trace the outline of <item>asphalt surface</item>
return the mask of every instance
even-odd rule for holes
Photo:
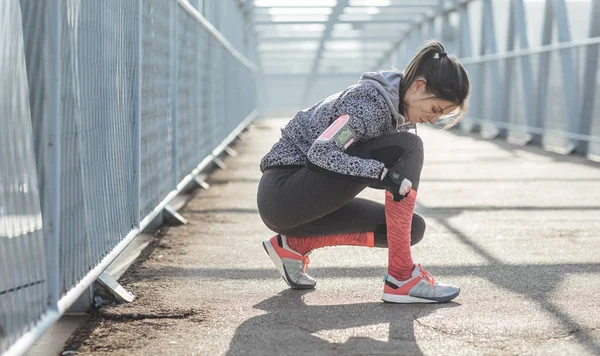
[[[425,166],[416,206],[428,224],[424,240],[412,248],[414,261],[422,263],[439,281],[461,286],[461,294],[451,303],[432,305],[397,305],[381,303],[382,281],[388,250],[353,247],[334,247],[317,250],[311,256],[310,274],[319,282],[315,291],[290,291],[261,247],[261,241],[273,235],[261,222],[256,205],[256,188],[260,178],[259,161],[277,139],[283,120],[257,121],[235,146],[240,155],[224,159],[229,169],[215,171],[209,178],[210,190],[198,190],[192,200],[180,211],[189,221],[189,225],[167,228],[122,279],[122,283],[138,296],[134,303],[103,307],[72,339],[65,350],[75,350],[82,355],[475,355],[600,355],[600,165],[581,158],[556,155],[534,147],[511,146],[499,140],[487,141],[471,135],[427,129],[418,130],[425,143]],[[368,189],[361,195],[383,203],[383,192]]]

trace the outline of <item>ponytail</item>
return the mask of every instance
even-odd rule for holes
[[[470,90],[470,84],[466,71],[460,62],[456,58],[448,56],[442,44],[437,41],[430,41],[422,48],[418,52],[406,67],[403,72],[402,87],[400,95],[402,104],[405,93],[409,88],[417,79],[422,78],[426,81],[426,90],[437,97],[451,102],[458,106],[458,114],[452,121],[447,124],[445,128],[451,127],[457,124],[462,118],[466,112],[468,99]]]

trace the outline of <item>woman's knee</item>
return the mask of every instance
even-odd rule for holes
[[[411,161],[410,165],[421,165],[424,159],[423,150],[423,143],[421,138],[414,134],[407,132],[401,132],[383,136],[377,140],[382,140],[372,147],[370,151],[370,157],[384,163],[386,167],[390,168],[399,163],[406,164],[406,162]]]
[[[423,142],[420,136],[417,135],[410,132],[398,132],[394,133],[380,137],[381,143],[384,146],[393,146],[400,147],[407,151],[423,151]]]

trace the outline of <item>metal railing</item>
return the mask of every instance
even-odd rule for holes
[[[600,156],[600,123],[593,114],[593,108],[599,97],[596,89],[595,68],[589,79],[590,69],[586,62],[590,55],[597,56],[600,37],[583,40],[543,46],[533,49],[519,50],[501,54],[481,56],[480,58],[467,58],[462,60],[474,81],[472,107],[465,122],[468,131],[474,126],[486,137],[504,137],[516,142],[541,144],[549,149],[564,153],[569,153],[576,150],[586,154],[591,158]],[[591,88],[585,88],[590,80],[594,82]],[[502,76],[502,80],[493,80],[494,76]],[[530,71],[529,75],[523,75],[524,71]],[[577,95],[587,91],[587,95]]]
[[[125,247],[159,215],[171,200],[214,160],[256,116],[255,65],[247,58],[253,58],[252,45],[241,51],[233,45],[187,1],[113,0],[92,1],[72,0],[0,0],[0,354],[20,355],[52,325],[97,278]],[[244,24],[230,21],[226,29],[238,45],[249,35]],[[228,11],[244,11],[240,7],[228,5]],[[243,22],[243,13],[230,17]],[[224,6],[224,1],[213,1],[212,6]]]
[[[384,54],[377,67],[390,62],[401,68],[412,58],[416,49],[428,39],[439,39],[446,47],[447,51],[458,56],[468,71],[472,86],[470,109],[460,126],[463,131],[469,132],[477,130],[486,138],[502,137],[519,144],[534,143],[565,154],[576,151],[594,160],[600,160],[600,121],[594,112],[600,99],[597,80],[600,37],[600,0],[570,4],[564,0],[549,0],[527,3],[522,0],[440,0],[438,9],[432,14],[414,22],[412,27],[401,36],[392,49]],[[572,34],[576,28],[578,33],[586,32],[587,38],[574,40]],[[501,38],[507,41],[503,49],[497,44]],[[577,17],[580,21],[570,22],[569,16]],[[578,10],[575,15],[571,16],[568,10]],[[528,23],[535,23],[541,20],[539,28]],[[541,38],[531,39],[533,33]],[[588,19],[580,19],[584,12]]]

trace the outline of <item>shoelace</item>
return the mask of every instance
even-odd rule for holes
[[[418,266],[421,272],[421,274],[431,285],[435,287],[435,281],[433,276],[427,271],[422,268],[421,264],[418,264]]]
[[[303,255],[300,260],[301,260],[303,265],[302,267],[302,271],[305,275],[308,268],[308,266],[310,262],[309,256],[307,255]]]

